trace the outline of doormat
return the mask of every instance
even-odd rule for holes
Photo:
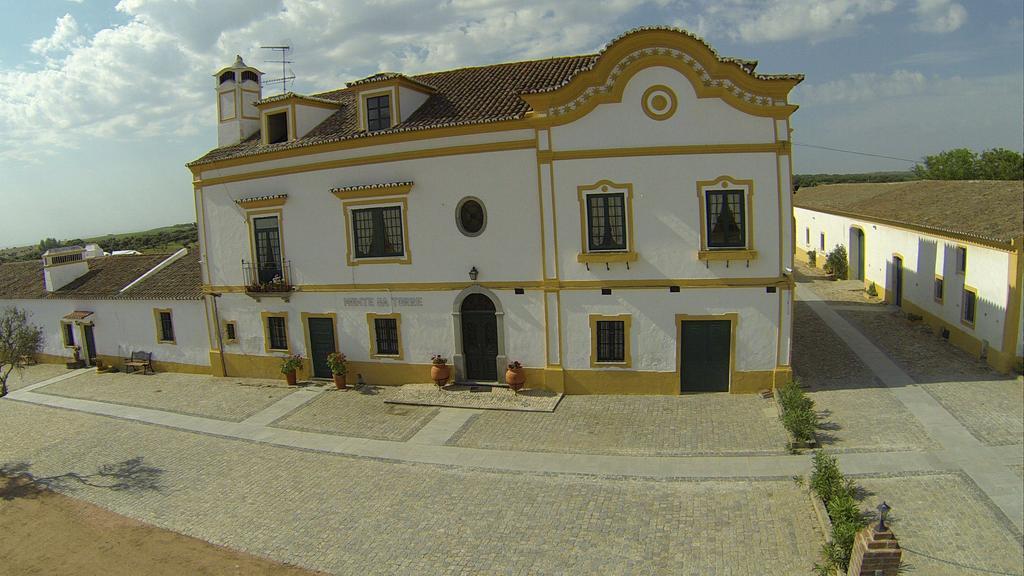
[[[472,386],[453,384],[439,390],[435,384],[409,384],[400,387],[397,392],[384,403],[477,409],[537,412],[554,412],[564,394],[538,389],[522,389],[517,396],[510,388],[496,386]]]

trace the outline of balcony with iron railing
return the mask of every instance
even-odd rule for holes
[[[292,284],[290,270],[290,261],[253,262],[242,260],[242,269],[246,293],[257,300],[262,296],[272,296],[281,297],[287,300],[294,288]]]

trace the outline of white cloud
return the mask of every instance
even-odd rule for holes
[[[959,29],[966,21],[968,16],[966,10],[962,5],[951,0],[918,0],[914,11],[918,19],[912,27],[917,30],[932,33],[948,33]]]
[[[51,53],[63,51],[73,48],[82,44],[84,39],[80,33],[77,22],[71,14],[66,14],[57,20],[53,33],[49,37],[37,39],[31,43],[30,50],[34,53],[41,55],[47,55]]]
[[[842,103],[850,104],[869,103],[899,97],[918,94],[929,88],[929,81],[922,73],[908,70],[897,70],[888,75],[873,73],[856,73],[840,79],[820,84],[811,84],[799,85],[794,91],[791,98],[794,102],[807,106]]]
[[[726,35],[734,39],[750,43],[773,41],[805,40],[817,42],[840,36],[848,36],[856,33],[869,17],[890,12],[897,6],[894,0],[724,0],[706,5],[703,14],[694,20],[697,28]]]

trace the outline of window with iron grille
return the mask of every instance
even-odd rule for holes
[[[627,249],[627,240],[625,195],[621,193],[609,193],[605,194],[587,194],[587,201],[588,251],[592,252],[605,251],[622,251]]]
[[[272,316],[267,318],[269,339],[269,348],[275,350],[288,350],[287,330],[286,329],[285,318]]]
[[[975,292],[965,289],[963,296],[962,317],[963,322],[972,325],[975,323],[976,311],[976,302],[977,296]]]
[[[940,277],[936,277],[934,281],[934,299],[939,302],[942,302],[944,297],[944,280]]]
[[[625,362],[625,321],[604,321],[600,320],[596,322],[597,354],[597,362],[620,363]]]
[[[376,346],[376,355],[391,355],[395,356],[399,355],[399,345],[398,322],[397,318],[375,318],[374,323]]]
[[[746,246],[745,204],[743,190],[712,190],[706,192],[706,213],[708,234],[707,238],[708,248],[741,248]]]
[[[402,211],[400,206],[389,206],[352,210],[352,223],[356,258],[399,257],[404,255]]]
[[[74,330],[73,324],[69,323],[62,323],[62,330],[64,345],[66,347],[71,347],[75,345]]]
[[[233,322],[229,322],[225,324],[225,334],[226,340],[231,341],[237,340],[236,328],[236,324]]]
[[[172,342],[175,340],[172,320],[171,312],[165,311],[161,311],[159,314],[160,330],[160,341],[165,342]]]
[[[390,128],[391,126],[389,95],[383,95],[379,96],[366,98],[367,128],[368,131],[375,131]]]
[[[273,282],[276,278],[281,280],[283,271],[281,242],[279,221],[277,216],[267,216],[253,219],[253,228],[257,267],[257,277],[259,282],[263,284]]]

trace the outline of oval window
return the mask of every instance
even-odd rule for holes
[[[478,199],[469,197],[462,200],[458,205],[456,217],[459,230],[466,236],[477,236],[482,232],[486,224],[486,213],[482,204]]]

